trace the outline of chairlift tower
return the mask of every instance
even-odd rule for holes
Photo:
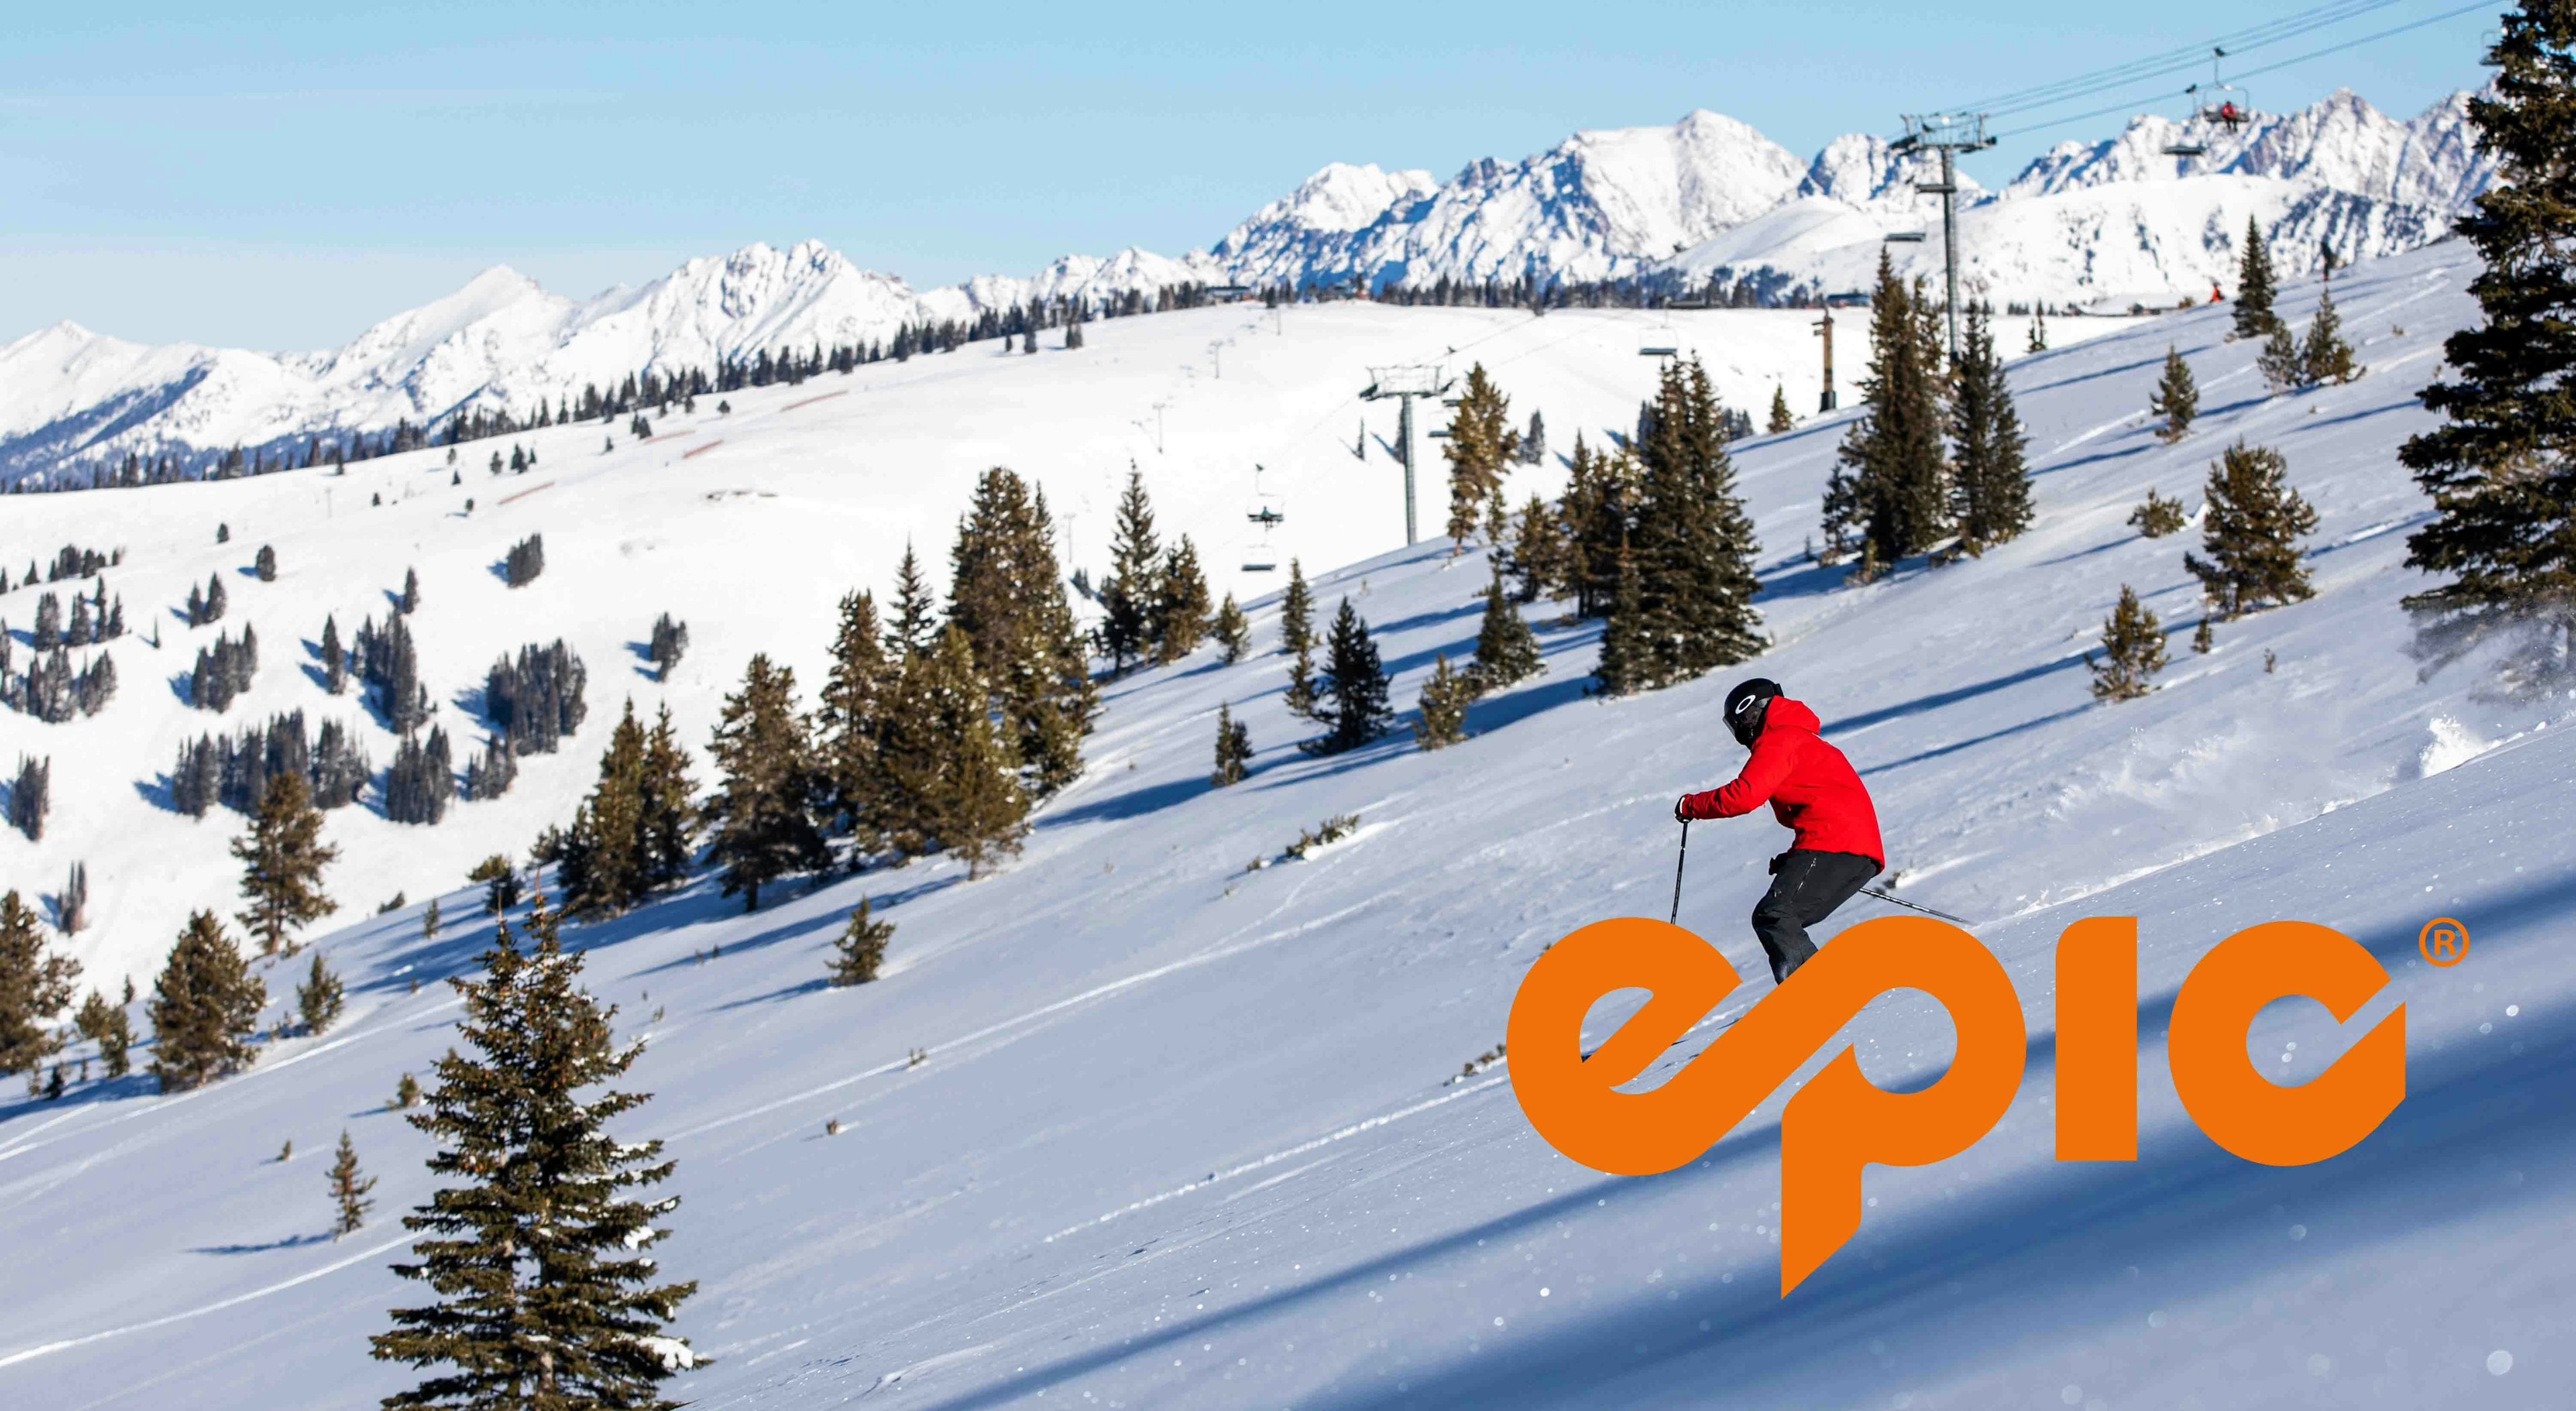
[[[1940,163],[1939,183],[1915,183],[1917,194],[1937,194],[1941,197],[1944,244],[1947,340],[1950,365],[1955,366],[1959,359],[1958,308],[1959,298],[1955,211],[1956,180],[1954,154],[1993,147],[1995,141],[1984,133],[1984,113],[1940,113],[1902,116],[1907,132],[1889,146],[1895,152],[1922,151],[1937,152]]]
[[[1404,495],[1407,547],[1418,541],[1415,487],[1416,482],[1413,425],[1413,402],[1420,398],[1445,396],[1452,384],[1444,378],[1442,367],[1437,364],[1371,367],[1372,383],[1361,393],[1362,399],[1371,401],[1392,398],[1399,400],[1399,421],[1396,448],[1404,470]]]

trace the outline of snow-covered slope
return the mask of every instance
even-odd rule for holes
[[[2569,892],[2566,706],[2485,700],[2472,666],[2420,681],[2405,650],[2403,536],[2426,506],[2393,459],[2445,335],[2469,319],[2467,252],[2447,245],[2351,271],[2335,292],[2370,374],[2352,386],[2266,398],[2221,309],[2171,317],[2018,363],[2012,378],[2035,453],[2038,527],[1978,560],[1853,588],[1799,557],[1841,419],[1745,446],[1739,476],[1765,544],[1766,673],[1814,705],[1872,786],[1907,896],[1968,915],[2014,976],[2032,1032],[2031,1078],[2002,1128],[1953,1162],[1871,1173],[1861,1235],[1785,1304],[1776,1298],[1777,1097],[1694,1166],[1649,1181],[1602,1178],[1551,1153],[1510,1102],[1507,1066],[1448,1081],[1500,1037],[1513,987],[1542,946],[1590,919],[1664,909],[1672,879],[1670,796],[1721,779],[1739,756],[1712,723],[1727,675],[1623,702],[1583,696],[1596,630],[1534,607],[1551,670],[1474,708],[1465,745],[1426,755],[1399,738],[1340,759],[1297,754],[1269,605],[1255,614],[1260,657],[1226,668],[1209,652],[1111,686],[1087,776],[1039,817],[1026,856],[985,882],[942,862],[837,883],[744,917],[706,886],[574,937],[646,1053],[627,1133],[664,1137],[679,1165],[666,1270],[702,1282],[679,1327],[720,1360],[676,1387],[700,1406],[1301,1405],[2202,1405],[2543,1406],[2575,1378],[2563,1342],[2576,974],[2557,924]],[[133,1080],[0,1107],[0,1252],[32,1278],[0,1290],[0,1396],[51,1406],[347,1407],[403,1384],[364,1344],[415,1289],[387,1273],[428,1147],[381,1104],[453,1041],[454,1005],[434,982],[470,963],[485,922],[421,942],[414,905],[321,939],[356,1001],[339,1030],[274,1046],[249,1074],[170,1100]],[[433,482],[360,523],[382,587],[422,556],[424,651],[570,630],[593,661],[595,727],[520,783],[534,797],[587,770],[614,647],[663,605],[692,618],[695,652],[671,687],[627,683],[702,740],[715,696],[755,649],[815,674],[832,590],[886,571],[850,465],[780,442],[735,461],[547,455],[555,489],[458,521],[441,473],[383,467],[387,487]],[[2163,1074],[2161,1020],[2187,966],[2229,930],[2286,915],[2344,928],[2390,963],[2394,985],[2339,1030],[2308,1004],[2267,1010],[2250,1043],[2268,1072],[2304,1079],[2400,1001],[2414,1058],[2408,1103],[2354,1152],[2309,1169],[2240,1163],[2191,1131]],[[2220,626],[2214,655],[2190,654],[2189,536],[2143,541],[2122,521],[2151,485],[2193,502],[2207,461],[2238,436],[2279,447],[2318,512],[2315,600]],[[2049,949],[2065,922],[2089,913],[2140,917],[2143,1160],[2131,1167],[2051,1162]],[[1473,637],[1485,558],[1428,544],[1315,575],[1326,607],[1347,594],[1374,624],[1401,703]],[[1683,914],[1749,974],[1760,964],[1741,923],[1781,833],[1755,820],[1697,831]],[[1538,340],[1583,336],[1551,315],[1498,374],[1565,431],[1621,420],[1648,365],[1551,365]],[[2124,582],[2165,618],[2176,658],[2144,701],[2091,703],[2080,656]],[[175,517],[125,572],[202,573],[216,513],[289,520],[291,478],[137,497]],[[1890,1086],[1940,1068],[1949,1022],[1918,998],[1890,997],[1850,1026],[1865,1071]],[[863,892],[898,926],[887,976],[853,991],[821,987],[827,942]],[[329,1244],[320,1160],[343,1127],[384,1184],[369,1228]],[[2142,409],[2168,343],[2195,365],[2205,416],[2179,446],[2149,436]],[[515,597],[471,571],[526,528],[549,533],[549,575]],[[1226,792],[1203,782],[1218,704],[1250,723],[1254,775]],[[2416,927],[2436,912],[2468,923],[2471,958],[2439,972],[2412,959]],[[1247,872],[1320,818],[1352,811],[1360,833],[1307,859]],[[519,795],[416,835],[426,847],[500,826]],[[344,861],[335,889],[362,903],[392,880],[384,858]],[[1259,377],[1262,337],[1244,332],[1222,385]],[[320,530],[289,544],[290,573],[329,561]],[[160,882],[164,836],[118,839]]]
[[[783,251],[756,244],[578,304],[497,267],[443,300],[382,322],[339,351],[293,354],[132,345],[64,323],[0,347],[0,481],[82,485],[131,454],[196,467],[228,449],[305,452],[312,437],[435,424],[472,409],[518,416],[647,369],[707,368],[767,351],[886,341],[907,322],[960,320],[1045,299],[1088,303],[1189,283],[1392,285],[1645,278],[1678,293],[1744,287],[1767,303],[1863,288],[1889,231],[1925,228],[1937,208],[1913,191],[1928,169],[1871,134],[1839,136],[1805,164],[1743,122],[1700,110],[1669,126],[1585,131],[1516,164],[1481,159],[1444,184],[1421,172],[1334,163],[1246,219],[1208,251],[1170,258],[1131,248],[1106,259],[1067,255],[1032,277],[983,277],[923,292],[810,241]],[[2493,161],[2475,154],[2462,93],[2401,124],[2342,90],[2295,114],[2261,115],[2237,134],[2212,133],[2206,158],[2164,157],[2178,124],[2144,115],[2110,142],[2061,144],[1992,194],[1961,172],[1968,289],[1998,302],[2167,307],[2231,277],[2246,219],[2260,222],[2286,274],[2310,273],[2330,247],[2343,263],[2414,248],[2436,237],[2493,176]],[[1896,248],[1909,271],[1938,268],[1938,241]]]

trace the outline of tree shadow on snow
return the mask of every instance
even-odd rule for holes
[[[244,1255],[330,1243],[333,1238],[327,1234],[305,1234],[283,1237],[279,1239],[256,1244],[237,1244],[195,1247],[187,1251],[191,1253],[215,1255]]]
[[[1210,791],[1214,788],[1206,779],[1192,777],[1128,789],[1041,816],[1033,825],[1038,828],[1052,828],[1090,822],[1117,822],[1173,806]]]
[[[1906,716],[1923,713],[2013,687],[2050,674],[2082,666],[2085,660],[2084,653],[2075,653],[1972,685],[1924,695],[1911,700],[1827,722],[1820,732],[1829,736],[1863,729]]]

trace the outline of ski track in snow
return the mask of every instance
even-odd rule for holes
[[[6,1367],[77,1347],[191,1320],[267,1297],[358,1264],[413,1241],[414,1235],[405,1234],[317,1268],[266,1286],[174,1314],[0,1354],[0,1367]]]

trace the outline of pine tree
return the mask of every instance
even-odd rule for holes
[[[1955,492],[1954,514],[1963,547],[1972,554],[2016,537],[2029,526],[2032,516],[2026,455],[2027,443],[1993,341],[1986,308],[1970,305],[1960,359],[1954,374],[1949,416]]]
[[[2286,459],[2272,447],[2249,448],[2240,439],[2212,468],[2204,491],[2203,542],[2208,561],[2186,553],[2185,566],[2202,581],[2204,595],[2222,619],[2267,606],[2303,600],[2313,595],[2307,570],[2300,560],[2299,537],[2315,531],[2317,512],[2286,483]]]
[[[398,611],[407,616],[417,612],[421,601],[419,582],[416,568],[407,568],[403,587],[398,602]]]
[[[643,1046],[615,1044],[610,1027],[615,1013],[578,986],[583,957],[560,948],[555,917],[540,905],[528,921],[535,944],[524,950],[504,923],[478,977],[455,981],[464,999],[466,1052],[451,1051],[439,1061],[427,1109],[407,1119],[441,1143],[427,1165],[435,1176],[455,1180],[405,1219],[418,1262],[392,1266],[397,1275],[429,1284],[438,1302],[392,1311],[393,1330],[370,1338],[375,1358],[441,1372],[384,1401],[386,1407],[610,1407],[676,1411],[657,1386],[693,1357],[664,1331],[694,1283],[659,1284],[651,1247],[668,1233],[652,1223],[676,1206],[677,1198],[639,1199],[632,1193],[670,1178],[659,1141],[614,1141],[606,1124],[643,1103],[647,1095],[611,1088],[584,1102],[582,1094],[625,1075]]]
[[[1388,680],[1366,623],[1344,597],[1329,633],[1326,674],[1320,692],[1333,703],[1319,717],[1330,727],[1325,737],[1300,745],[1310,753],[1332,754],[1358,747],[1379,738],[1393,721],[1388,704]]]
[[[2277,393],[2307,386],[2306,364],[2297,341],[2286,324],[2274,321],[2264,346],[2257,358],[2257,369],[2271,392]]]
[[[2304,384],[2314,386],[2331,382],[2339,385],[2351,382],[2362,374],[2363,369],[2355,363],[2353,349],[2340,335],[2340,320],[2331,301],[2330,284],[2320,291],[2319,303],[2299,350],[2300,379]]]
[[[806,721],[796,708],[793,669],[774,666],[764,654],[751,658],[742,689],[727,698],[709,752],[722,776],[716,793],[704,810],[710,829],[709,859],[723,867],[722,895],[744,895],[746,912],[756,910],[760,886],[790,873],[825,870],[831,863],[831,852],[811,812],[819,788]]]
[[[1507,598],[1498,573],[1488,587],[1474,658],[1463,674],[1474,696],[1497,691],[1546,670],[1537,640],[1525,619]]]
[[[642,862],[641,883],[646,892],[661,891],[685,882],[694,858],[699,821],[688,753],[679,740],[667,702],[659,707],[655,724],[645,739],[642,774],[641,851]]]
[[[498,917],[517,904],[519,897],[519,885],[517,875],[507,855],[493,854],[476,865],[468,875],[468,880],[484,884],[485,892],[484,909],[486,915]]]
[[[2198,401],[2196,382],[2187,363],[2182,359],[2174,346],[2169,346],[2161,378],[2149,401],[2150,414],[2163,418],[2164,424],[2157,432],[2159,439],[2169,444],[2178,441],[2186,434],[2197,413]]]
[[[254,572],[261,582],[274,582],[277,575],[277,556],[272,546],[262,545],[255,555]]]
[[[626,910],[644,896],[644,731],[629,699],[604,751],[594,791],[579,805],[564,838],[557,877],[567,911],[579,917],[602,917]]]
[[[1318,642],[1314,629],[1312,597],[1298,560],[1292,558],[1290,579],[1283,596],[1281,622],[1282,649],[1291,656],[1290,678],[1283,703],[1294,717],[1316,719],[1317,699],[1312,654]]]
[[[329,1190],[335,1206],[333,1236],[334,1242],[362,1228],[373,1203],[367,1196],[377,1184],[375,1178],[363,1178],[350,1134],[344,1129],[341,1134],[334,1162],[328,1172]]]
[[[1519,447],[1519,459],[1524,464],[1534,466],[1543,465],[1546,461],[1547,450],[1546,433],[1542,413],[1533,408],[1528,429],[1522,434]]]
[[[1436,750],[1461,741],[1465,736],[1465,715],[1476,693],[1468,675],[1451,671],[1445,653],[1436,655],[1434,672],[1424,686],[1419,699],[1419,719],[1414,728],[1415,741],[1425,750]]]
[[[2046,332],[2044,305],[2035,305],[2026,346],[2026,353],[2033,354],[2046,351],[2048,347]]]
[[[1508,561],[1509,571],[1517,581],[1515,601],[1527,603],[1545,596],[1554,596],[1567,585],[1571,575],[1570,546],[1556,508],[1533,492],[1516,516]]]
[[[2160,538],[2178,531],[2187,521],[2179,499],[2163,497],[2151,486],[2145,501],[2133,511],[2126,522],[2139,529],[2143,538]]]
[[[338,857],[338,850],[319,841],[323,815],[313,807],[303,773],[290,770],[271,775],[249,833],[234,840],[230,851],[245,867],[239,891],[249,904],[236,918],[260,944],[263,954],[273,955],[288,943],[292,931],[336,910],[336,905],[320,888],[322,870]]]
[[[2091,691],[2097,699],[2116,701],[2134,699],[2149,693],[2152,677],[2166,665],[2163,631],[2155,614],[2143,608],[2133,589],[2124,584],[2113,614],[2105,621],[2100,659],[2087,653],[2087,663],[2093,677]]]
[[[1649,689],[1696,677],[1714,668],[1747,660],[1765,648],[1752,598],[1760,587],[1752,566],[1757,548],[1753,528],[1735,492],[1733,469],[1724,446],[1723,420],[1704,369],[1695,357],[1690,363],[1666,365],[1641,459],[1645,462],[1629,549],[1635,580],[1631,642],[1643,652],[1635,661],[1635,686]]]
[[[155,1056],[150,1068],[164,1093],[190,1089],[249,1065],[257,1055],[252,1040],[267,990],[211,912],[199,911],[191,916],[156,983],[150,1011],[155,1032]]]
[[[2214,637],[2210,619],[2204,614],[2200,620],[2191,641],[2191,648],[2195,654],[2205,655],[2214,650]]]
[[[1250,650],[1250,624],[1230,590],[1224,597],[1214,622],[1214,633],[1223,650],[1223,662],[1228,665],[1238,664]]]
[[[850,915],[844,931],[834,944],[835,955],[829,969],[830,982],[836,986],[847,986],[871,982],[877,978],[887,947],[895,928],[891,922],[871,918],[871,900],[865,894]]]
[[[883,846],[883,828],[877,817],[879,736],[883,711],[899,664],[889,661],[881,644],[872,594],[855,590],[842,596],[830,672],[820,698],[817,725],[819,764],[826,790],[827,813],[837,827],[851,831],[859,852],[871,852]]]
[[[1500,499],[1508,464],[1519,452],[1519,436],[1508,424],[1509,401],[1479,363],[1472,366],[1441,451],[1450,466],[1451,509],[1446,531],[1453,541],[1452,554],[1458,553],[1487,512],[1487,507]]]
[[[1210,614],[1209,592],[1194,545],[1188,535],[1183,534],[1166,554],[1156,595],[1152,633],[1154,659],[1157,664],[1171,664],[1194,650],[1207,636]]]
[[[1579,432],[1569,464],[1569,484],[1561,503],[1561,516],[1568,539],[1568,584],[1576,598],[1578,617],[1600,617],[1610,612],[1616,596],[1637,500],[1639,472],[1635,457],[1624,449],[1595,454]]]
[[[347,682],[346,657],[336,629],[336,619],[327,615],[321,640],[320,652],[325,674],[325,689],[334,696],[344,693]]]
[[[1775,383],[1775,391],[1766,427],[1766,433],[1777,435],[1794,429],[1796,421],[1786,401],[1784,385]]]
[[[969,863],[969,881],[982,876],[1000,857],[1019,853],[1029,801],[1017,782],[1018,760],[1010,742],[997,735],[984,707],[970,649],[961,633],[951,627],[930,660],[930,688],[926,694],[933,731],[946,747],[936,800],[936,832],[943,848]]]
[[[1253,754],[1247,728],[1244,723],[1232,717],[1229,704],[1221,703],[1214,751],[1215,767],[1210,779],[1211,786],[1223,788],[1241,781]]]
[[[313,956],[307,979],[296,990],[298,1012],[308,1035],[322,1035],[335,1022],[345,1007],[344,984],[325,965],[319,949]]]
[[[61,1038],[46,1027],[48,1020],[70,1003],[81,970],[71,957],[47,954],[36,913],[24,905],[15,889],[0,894],[0,1076],[33,1069],[63,1046]]]
[[[1101,591],[1106,616],[1101,628],[1103,651],[1112,659],[1113,674],[1123,674],[1131,660],[1145,659],[1154,649],[1157,605],[1162,578],[1161,550],[1141,472],[1132,468],[1119,504],[1112,546],[1112,570]]]
[[[647,654],[655,669],[655,680],[667,683],[671,672],[682,658],[689,644],[689,635],[685,623],[677,621],[667,611],[658,617],[650,633]]]
[[[1896,277],[1889,255],[1882,248],[1878,282],[1872,301],[1872,356],[1862,386],[1868,409],[1853,422],[1839,451],[1838,481],[1848,472],[1848,483],[1829,488],[1825,530],[1829,542],[1841,543],[1850,526],[1858,527],[1867,546],[1887,565],[1928,548],[1948,531],[1949,492],[1941,442],[1938,359],[1926,356],[1924,311],[1917,308],[1916,293]]]
[[[2398,455],[2434,503],[2436,518],[2408,538],[2408,565],[2452,580],[2403,600],[2421,618],[2426,653],[2441,661],[2500,630],[2526,639],[2501,667],[2514,690],[2548,688],[2576,657],[2576,400],[2576,343],[2566,335],[2571,308],[2576,308],[2576,172],[2567,135],[2576,129],[2576,9],[2560,0],[2536,0],[2504,15],[2486,61],[2497,70],[2488,90],[2468,103],[2480,150],[2499,162],[2498,179],[2455,226],[2483,257],[2469,288],[2480,304],[2482,321],[2447,338],[2444,364],[2456,377],[2428,384],[2420,397],[2444,421],[2408,439]]]
[[[433,943],[437,938],[441,925],[440,903],[436,897],[432,897],[423,911],[421,917],[421,935],[424,943]]]
[[[1040,794],[1051,793],[1078,776],[1081,766],[1079,743],[1097,711],[1096,693],[1089,679],[1088,656],[1065,592],[1054,548],[1054,527],[1042,493],[1033,493],[1013,471],[995,466],[980,478],[970,510],[961,522],[953,554],[950,620],[964,631],[1002,729],[1029,768],[1028,785]]]
[[[913,546],[908,540],[905,553],[898,567],[895,594],[895,617],[888,627],[885,648],[889,656],[901,660],[927,651],[935,642],[939,625],[934,598],[923,576]]]
[[[92,991],[77,1013],[75,1022],[79,1033],[97,1044],[107,1078],[121,1078],[130,1071],[129,1049],[132,1041],[130,1024],[124,1008],[107,1002],[97,991]],[[0,934],[5,934],[6,920],[0,918]]]
[[[2274,311],[2275,277],[2258,222],[2249,215],[2238,277],[2238,293],[2235,301],[2233,331],[2238,338],[2251,338],[2273,334],[2281,325]]]

